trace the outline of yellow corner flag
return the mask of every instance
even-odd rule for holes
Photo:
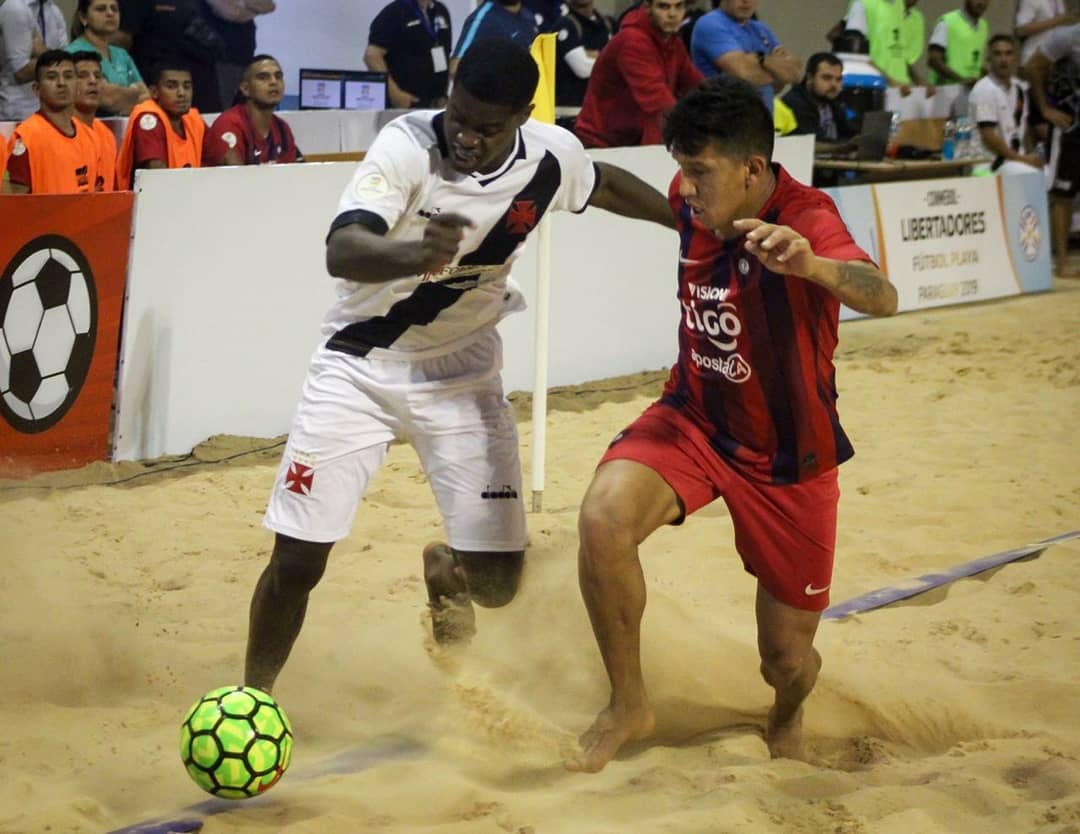
[[[551,124],[555,123],[555,83],[556,33],[538,35],[531,44],[530,52],[539,69],[539,79],[533,99],[534,108],[530,117]]]

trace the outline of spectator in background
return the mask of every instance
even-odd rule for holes
[[[35,61],[44,51],[64,48],[68,42],[67,26],[62,13],[52,0],[5,0],[0,6],[0,120],[23,121],[39,110],[39,99],[35,92]]]
[[[686,11],[679,33],[689,53],[691,49],[692,43],[692,34],[698,20],[706,14],[708,11],[700,7],[700,0],[688,0]],[[715,9],[718,5],[719,0],[713,0],[712,6],[710,10]]]
[[[451,16],[447,8],[440,0],[392,0],[372,20],[364,61],[369,70],[387,73],[389,102],[392,109],[439,108],[446,105],[449,75],[448,69],[452,38]]]
[[[209,129],[204,140],[202,162],[204,166],[278,164],[302,162],[303,158],[288,124],[273,113],[285,93],[285,84],[281,65],[270,55],[257,55],[247,67],[239,88],[245,100],[221,113]]]
[[[557,107],[580,107],[584,100],[589,78],[598,55],[612,38],[612,27],[609,21],[595,10],[594,0],[569,0],[569,7],[565,16],[561,18],[556,43],[557,58],[555,91]],[[573,119],[562,125],[572,130]]]
[[[1080,271],[1070,268],[1068,258],[1068,239],[1072,221],[1073,203],[1080,188],[1080,124],[1077,119],[1080,109],[1080,22],[1054,29],[1040,45],[1026,65],[1032,97],[1051,128],[1050,164],[1052,168],[1050,196],[1051,228],[1055,262],[1055,272],[1059,277],[1080,278]],[[1055,64],[1061,62],[1052,91],[1050,80]]]
[[[225,42],[204,18],[202,0],[172,0],[168,3],[158,3],[153,0],[120,0],[120,27],[111,42],[129,51],[147,82],[162,62],[181,63],[190,70],[194,93],[193,105],[201,112],[220,112],[223,108],[217,79],[216,64],[225,55]]]
[[[1017,54],[1015,41],[1011,35],[997,34],[990,39],[988,47],[989,73],[976,83],[970,92],[969,105],[977,128],[982,148],[995,158],[990,170],[998,174],[1020,173],[1043,169],[1043,160],[1040,155],[1031,151],[1032,144],[1028,135],[1030,95],[1026,83],[1016,78]]]
[[[98,150],[90,130],[72,117],[75,92],[75,67],[71,55],[62,50],[46,50],[37,57],[32,90],[39,100],[39,110],[17,126],[11,137],[4,194],[48,194],[91,193],[95,188],[98,176],[97,163]]]
[[[274,0],[204,0],[203,12],[207,21],[224,42],[224,53],[215,65],[221,109],[227,108],[236,102],[239,86],[246,70],[256,54],[256,16],[273,12],[276,7]]]
[[[72,53],[75,73],[74,118],[89,128],[96,147],[98,175],[95,191],[116,191],[116,163],[118,154],[116,138],[111,128],[96,117],[100,102],[100,88],[103,81],[102,58],[95,49]]]
[[[990,0],[964,0],[963,7],[944,14],[938,19],[930,38],[928,48],[928,63],[931,69],[930,80],[932,84],[951,83],[960,83],[970,87],[982,76],[985,53],[989,37],[988,24],[982,17]]]
[[[159,67],[150,72],[150,86],[151,98],[137,105],[131,113],[117,163],[117,182],[125,188],[132,188],[135,170],[142,168],[149,169],[201,167],[202,149],[206,126],[198,110],[192,106],[193,84],[191,71],[177,59],[164,59]]]
[[[717,9],[700,18],[693,30],[691,53],[695,65],[707,77],[723,72],[742,78],[758,87],[764,102],[772,113],[774,94],[789,84],[799,83],[802,73],[802,63],[795,54],[781,45],[770,27],[755,18],[758,0],[721,0]]]
[[[100,57],[100,68],[102,76],[98,84],[99,109],[102,115],[127,115],[135,104],[149,97],[149,92],[130,54],[120,47],[110,44],[110,40],[118,30],[120,17],[118,0],[79,0],[72,32],[75,38],[66,49],[73,54],[88,51],[97,53]]]
[[[1076,23],[1080,18],[1076,13],[1068,11],[1066,0],[1018,0],[1015,16],[1015,34],[1021,41],[1020,63],[1025,64],[1054,29]]]
[[[610,147],[661,144],[664,118],[680,96],[700,83],[704,77],[694,66],[678,33],[685,9],[683,0],[647,0],[643,6],[626,17],[622,27],[600,54],[593,67],[582,108],[575,124],[575,132],[586,147]]]
[[[790,108],[797,124],[793,134],[815,134],[815,152],[837,152],[851,147],[851,141],[857,133],[847,116],[845,109],[839,100],[842,89],[842,78],[843,64],[835,54],[822,52],[814,54],[807,63],[805,76],[800,84],[794,86],[782,97],[782,101]]]
[[[528,50],[539,31],[533,12],[522,4],[522,0],[485,0],[465,20],[462,31],[453,51],[449,67],[450,79],[454,77],[456,67],[473,42],[481,38],[505,38]]]
[[[563,15],[567,5],[561,0],[522,0],[524,7],[531,12],[539,33],[553,33],[558,31],[560,19]]]
[[[852,0],[843,25],[844,31],[856,31],[868,39],[870,60],[891,85],[899,87],[903,96],[910,95],[912,83],[923,84],[925,80],[915,65],[922,56],[925,39],[925,21],[921,12],[914,8],[919,0]]]
[[[924,53],[926,38],[925,18],[921,11],[916,8],[919,0],[905,0],[905,14],[901,29],[901,41],[909,75],[912,83],[924,87],[926,96],[933,96],[936,92],[934,85],[930,83],[927,77],[917,65]],[[902,87],[901,93],[906,95],[908,91]]]

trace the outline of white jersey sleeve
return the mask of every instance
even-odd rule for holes
[[[929,39],[928,44],[932,46],[936,46],[947,50],[948,42],[947,24],[943,19],[939,19],[936,24]]]
[[[339,201],[335,226],[341,225],[341,221],[361,222],[382,234],[398,225],[410,204],[423,186],[422,174],[428,169],[430,150],[422,146],[415,134],[407,130],[403,121],[395,120],[387,125],[379,134],[359,165]]]
[[[588,155],[579,139],[567,130],[531,120],[528,124],[539,132],[543,144],[556,156],[560,167],[561,182],[551,206],[551,210],[563,210],[580,213],[586,209],[589,201],[598,184],[598,172],[594,162]]]
[[[857,31],[865,35],[868,35],[868,27],[865,9],[861,0],[853,0],[845,18],[845,29]]]
[[[973,86],[969,96],[969,107],[978,125],[983,126],[990,124],[998,125],[999,121],[998,111],[1000,98],[995,92],[993,79],[989,76],[985,76]]]

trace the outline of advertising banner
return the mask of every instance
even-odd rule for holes
[[[131,192],[79,195],[6,196],[0,199],[0,433],[0,477],[20,477],[40,471],[75,467],[108,457],[119,332],[130,236],[133,196]]]

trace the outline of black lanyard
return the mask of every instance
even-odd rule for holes
[[[40,0],[38,7],[38,11],[42,41],[47,41],[47,39],[45,5],[46,0]]]

